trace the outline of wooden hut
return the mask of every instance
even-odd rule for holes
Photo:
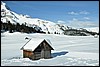
[[[55,50],[50,46],[52,45],[50,41],[47,39],[41,39],[33,38],[31,39],[20,49],[23,50],[23,58],[29,58],[33,60],[37,59],[44,58],[46,59],[51,58],[51,50]]]

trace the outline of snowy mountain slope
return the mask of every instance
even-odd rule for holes
[[[5,16],[1,18],[2,23],[3,22],[10,21],[12,23],[16,23],[14,24],[19,23],[20,24],[25,23],[28,25],[26,26],[31,26],[31,27],[35,25],[36,25],[42,28],[42,31],[47,32],[48,34],[48,32],[52,33],[56,32],[61,34],[64,32],[59,28],[61,27],[57,26],[57,24],[53,22],[40,19],[36,18],[32,18],[27,15],[24,15],[18,14],[12,11],[7,9],[6,6],[6,4],[2,2],[1,7],[1,13],[2,15],[5,14]]]
[[[99,33],[99,27],[93,27],[91,28],[85,28],[86,30]]]

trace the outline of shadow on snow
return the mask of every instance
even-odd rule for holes
[[[53,53],[51,54],[52,58],[59,56],[64,55],[69,52],[65,51],[61,51],[63,52],[59,52]]]

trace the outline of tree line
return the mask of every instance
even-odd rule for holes
[[[33,27],[26,26],[26,24],[22,24],[20,25],[19,23],[13,24],[9,21],[7,23],[3,23],[1,20],[1,30],[5,31],[9,31],[9,33],[17,32],[28,33],[46,33],[40,30],[42,29],[39,29],[36,27],[33,28]]]
[[[99,33],[90,31],[88,31],[85,29],[78,30],[76,29],[66,29],[68,30],[64,30],[64,35],[68,35],[77,36],[83,36],[94,35],[92,36],[96,35],[99,35]]]

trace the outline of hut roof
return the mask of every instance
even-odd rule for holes
[[[43,39],[37,38],[33,38],[29,40],[21,49],[22,50],[34,51],[38,46],[39,44],[45,40],[49,45],[52,49],[53,49],[50,45],[52,45],[49,39]]]

